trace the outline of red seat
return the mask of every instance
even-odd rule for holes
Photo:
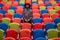
[[[31,35],[31,30],[27,29],[23,29],[21,30],[20,31],[20,38],[23,37],[29,37],[30,39]]]
[[[19,18],[13,18],[12,21],[13,22],[20,24],[21,23],[21,19]]]
[[[46,23],[44,24],[51,22],[53,22],[53,19],[51,18],[45,18],[43,19],[43,23]]]
[[[38,4],[32,4],[32,9],[38,9]]]
[[[39,9],[33,9],[32,12],[35,13],[39,13]]]
[[[60,6],[60,2],[58,2],[59,7]]]
[[[31,0],[26,0],[26,3],[31,4]]]
[[[54,38],[51,40],[60,40],[60,38]]]
[[[23,37],[18,40],[33,40],[31,38],[27,37]]]
[[[31,31],[31,24],[29,23],[22,23],[21,26],[22,29],[30,29]]]
[[[8,13],[7,12],[4,16],[7,18],[8,18],[12,19],[12,15]]]
[[[52,19],[59,18],[59,14],[55,13],[56,14],[52,14]]]
[[[35,23],[34,25],[33,23],[33,27],[34,31],[36,29],[44,29],[44,28],[43,24],[39,23]]]
[[[18,33],[18,31],[14,29],[8,29],[6,32],[6,37],[11,37],[17,39]]]
[[[42,18],[50,18],[50,14],[44,13],[46,14],[42,14]]]
[[[2,19],[3,15],[0,13],[0,21],[2,21]]]
[[[2,39],[5,40],[17,40],[11,37],[7,37],[7,38]]]
[[[8,1],[14,2],[14,0],[10,0]]]

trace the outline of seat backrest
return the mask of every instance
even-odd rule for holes
[[[2,19],[3,15],[0,13],[0,21],[2,21]]]
[[[31,31],[31,24],[29,23],[22,23],[21,26],[22,29],[30,29]]]
[[[39,23],[35,23],[34,25],[33,23],[33,27],[34,31],[36,29],[44,29],[44,28],[43,24]]]
[[[23,37],[31,37],[31,30],[27,29],[23,29],[21,30],[20,31],[20,38]]]
[[[17,39],[18,35],[18,31],[14,29],[8,29],[6,32],[6,37],[11,37]]]
[[[56,29],[56,27],[55,23],[47,23],[46,25],[45,23],[45,28],[46,30],[51,29]]]
[[[11,20],[8,18],[2,18],[2,22],[3,22],[9,25]]]
[[[8,9],[8,13],[12,15],[14,15],[14,13],[15,11],[10,9],[9,11]]]
[[[33,21],[33,23],[42,23],[42,18],[34,18]]]
[[[20,24],[21,23],[21,19],[19,18],[13,18],[12,21],[13,23],[17,23]]]
[[[4,36],[4,32],[1,28],[0,30],[0,40],[2,40]]]
[[[49,29],[47,32],[48,39],[52,39],[53,38],[58,37],[58,31],[55,29]]]
[[[60,23],[58,23],[57,26],[58,31],[60,32]]]
[[[39,37],[45,37],[46,34],[44,30],[36,29],[37,30],[33,30],[33,36],[34,40]]]
[[[14,29],[19,30],[19,24],[17,23],[10,23],[9,26],[10,29]]]
[[[51,40],[60,40],[60,38],[54,38]]]

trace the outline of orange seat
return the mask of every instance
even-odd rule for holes
[[[7,18],[8,18],[12,19],[12,15],[8,13],[7,12],[4,16]]]
[[[54,9],[53,6],[48,6],[47,9],[49,10],[53,10]]]
[[[13,6],[17,7],[18,6],[18,2],[16,1],[17,2],[13,2],[12,5]]]
[[[27,29],[23,29],[21,30],[20,31],[20,38],[23,37],[29,37],[30,39],[31,35],[31,30]]]
[[[45,18],[43,19],[43,23],[46,23],[44,24],[51,22],[53,22],[53,19],[51,18]]]
[[[11,37],[17,39],[18,33],[18,31],[14,29],[8,29],[6,32],[6,37]]]
[[[11,37],[7,37],[7,38],[2,39],[5,40],[17,40]]]
[[[36,29],[44,29],[44,28],[43,24],[39,23],[35,23],[34,25],[33,23],[33,27],[34,31]]]
[[[8,1],[14,2],[14,0],[10,0]]]
[[[55,13],[57,14],[52,14],[52,19],[59,18],[59,14]]]
[[[31,24],[29,23],[22,23],[21,26],[22,29],[30,29],[31,31]]]
[[[40,14],[38,13],[33,13],[33,18],[40,18]]]
[[[19,23],[20,24],[21,23],[21,19],[19,18],[14,18],[13,17],[12,22]]]
[[[50,15],[46,13],[44,14],[42,14],[42,18],[50,18]]]
[[[27,37],[23,37],[18,40],[33,40],[31,38]]]
[[[32,9],[38,9],[38,4],[32,4]]]
[[[31,0],[26,0],[26,3],[31,4]]]

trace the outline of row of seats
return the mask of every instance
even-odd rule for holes
[[[0,40],[60,40],[60,0],[0,0]],[[24,8],[25,3],[27,3],[31,4],[32,17],[31,21],[32,19],[31,23],[26,23],[22,20],[24,20],[22,15],[23,15],[25,7]]]

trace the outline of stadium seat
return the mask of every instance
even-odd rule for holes
[[[11,37],[17,39],[18,35],[18,31],[14,29],[8,29],[6,32],[6,37]]]
[[[0,22],[0,29],[4,30],[4,34],[5,34],[7,29],[8,29],[8,25],[7,24],[2,22],[1,24]]]
[[[60,6],[55,6],[55,10],[57,11],[60,10]]]
[[[21,26],[22,29],[30,29],[31,31],[31,24],[29,23],[22,23]]]
[[[32,23],[42,23],[42,18],[34,18]]]
[[[31,30],[27,29],[23,29],[21,30],[20,31],[20,38],[23,37],[29,37],[30,39],[31,35]],[[24,34],[23,35],[23,33],[24,33]]]
[[[55,18],[59,18],[59,14],[55,13],[57,14],[52,14],[52,18],[54,21]]]
[[[44,24],[51,22],[53,22],[53,19],[51,18],[45,18],[43,19],[43,23],[46,23]]]
[[[39,23],[35,23],[34,25],[33,23],[33,27],[34,31],[36,29],[44,29],[44,28],[43,24]]]
[[[55,29],[49,29],[47,32],[48,39],[50,39],[58,37],[58,31]]]
[[[48,10],[41,10],[40,12],[41,14],[48,13]]]
[[[0,23],[2,20],[3,15],[0,13]]]
[[[21,19],[19,18],[14,18],[13,17],[12,22],[15,23],[21,24]]]
[[[8,10],[8,13],[14,15],[15,11],[13,10]]]
[[[11,37],[7,37],[2,40],[17,40]]]
[[[43,14],[42,15],[42,19],[46,18],[50,18],[50,14],[46,13],[45,13]]]
[[[60,32],[60,23],[58,23],[57,26],[58,31]]]
[[[1,9],[3,6],[3,4],[1,2],[0,5]]]
[[[37,30],[33,30],[33,36],[34,40],[39,37],[45,37],[46,34],[44,30],[36,29]]]
[[[22,15],[21,14],[15,13],[14,16],[14,18],[22,18]]]
[[[53,10],[54,7],[52,6],[48,6],[47,9],[49,10]]]
[[[52,40],[60,40],[60,38],[52,38]]]
[[[49,23],[45,24],[45,29],[47,30],[51,29],[55,29],[56,27],[55,23]]]
[[[33,18],[40,18],[40,14],[38,13],[33,13],[32,16],[33,14]]]
[[[34,40],[47,40],[47,39],[43,37],[39,37]]]
[[[6,12],[6,10],[1,10],[0,8],[0,13],[5,14]]]
[[[0,30],[0,40],[2,40],[4,36],[4,32],[1,28]]]
[[[55,25],[56,24],[60,23],[60,18],[55,18],[54,21]]]
[[[18,40],[33,40],[31,38],[27,37],[22,37]]]
[[[3,16],[6,18],[8,18],[12,19],[13,15],[12,17],[12,14],[7,13]]]
[[[19,30],[19,24],[17,23],[10,23],[9,26],[10,30],[11,29]]]
[[[9,25],[11,20],[8,18],[2,18],[2,22],[3,22]]]

